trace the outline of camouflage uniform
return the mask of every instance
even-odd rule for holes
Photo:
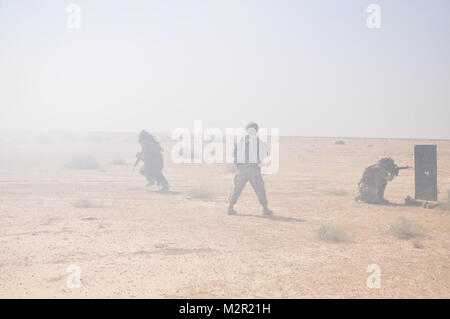
[[[158,186],[163,186],[162,191],[168,191],[169,185],[166,179],[162,173],[163,165],[163,159],[162,152],[163,150],[158,142],[154,138],[153,136],[148,133],[145,130],[140,133],[139,138],[139,142],[141,145],[142,151],[136,155],[141,160],[143,160],[144,164],[140,171],[141,174],[147,178],[148,184],[145,186],[151,186],[156,182]]]
[[[365,169],[363,176],[361,180],[358,185],[359,190],[359,194],[355,199],[359,201],[370,203],[374,203],[378,204],[388,202],[384,198],[384,194],[387,184],[387,182],[392,181],[395,176],[398,175],[398,170],[397,166],[391,158],[383,158],[376,164],[370,166]]]
[[[264,183],[259,165],[263,159],[267,154],[264,144],[255,136],[256,152],[256,158],[253,162],[250,155],[250,136],[246,135],[240,142],[240,144],[235,146],[234,150],[234,154],[236,170],[236,174],[234,180],[234,188],[230,198],[228,213],[231,215],[236,214],[233,207],[238,200],[241,193],[248,181],[256,193],[259,202],[263,207],[265,215],[272,215],[272,213],[269,209]],[[250,123],[247,127],[247,129],[252,128],[258,129],[256,123]],[[245,153],[240,155],[239,145],[245,146]],[[240,156],[246,156],[242,160]],[[264,150],[261,149],[262,146]]]

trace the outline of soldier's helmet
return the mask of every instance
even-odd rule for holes
[[[392,158],[383,158],[379,160],[379,166],[380,166],[385,169],[391,172],[395,171],[396,164],[395,163]]]
[[[139,135],[139,143],[148,142],[153,142],[155,141],[154,137],[145,130],[142,130]]]
[[[247,124],[246,127],[246,131],[250,132],[248,131],[251,129],[253,129],[255,134],[257,131],[258,133],[259,128],[258,124],[254,122],[251,122]]]

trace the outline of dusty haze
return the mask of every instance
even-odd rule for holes
[[[349,0],[272,0],[72,1],[80,10],[80,28],[67,27],[69,0],[0,0],[0,298],[116,298],[450,298],[450,289],[450,1],[376,0],[380,6],[381,28],[367,28],[367,5],[373,1]],[[280,129],[279,172],[263,176],[269,204],[264,213],[248,184],[235,207],[237,215],[228,207],[236,172],[235,166],[219,164],[175,164],[170,155],[174,144],[169,135],[177,128],[193,129],[194,120],[201,120],[204,128],[240,128],[255,120],[261,127]],[[364,169],[384,157],[392,157],[399,166],[414,166],[414,145],[437,144],[438,202],[406,205],[405,197],[414,195],[414,169],[403,170],[386,188],[385,197],[391,203],[379,206],[354,201]],[[134,170],[140,129],[154,133],[163,148],[164,174],[170,185],[170,192],[161,192],[140,174],[141,165],[152,168],[148,157]],[[381,270],[381,286],[375,289],[367,284],[369,265],[378,265]],[[79,289],[70,285],[74,269],[81,269]],[[252,182],[258,181],[259,191],[264,188],[255,168]]]
[[[366,25],[368,2],[352,0],[338,1],[208,1],[105,1],[74,1],[81,9],[80,29],[70,29],[66,25],[69,14],[65,11],[69,1],[23,1],[1,0],[0,5],[0,129],[49,129],[111,131],[135,131],[142,128],[168,133],[177,127],[191,127],[194,119],[202,120],[210,127],[240,127],[252,119],[267,127],[279,127],[282,135],[423,138],[449,138],[450,57],[450,3],[445,0],[421,1],[377,1],[381,8],[381,29],[369,29]]]

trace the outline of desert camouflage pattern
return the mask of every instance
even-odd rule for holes
[[[384,197],[384,193],[388,182],[393,180],[393,179],[398,173],[398,167],[395,163],[391,158],[383,158],[376,164],[370,166],[365,169],[363,176],[361,180],[358,185],[359,194],[355,199],[363,202],[377,204],[382,204],[388,202]]]

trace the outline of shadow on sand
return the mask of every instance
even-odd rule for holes
[[[387,201],[385,202],[378,203],[372,202],[359,202],[359,203],[371,205],[378,206],[384,206],[401,207],[418,207],[421,205],[407,205],[403,203],[395,203]]]
[[[161,194],[168,195],[177,195],[181,194],[181,192],[169,191],[155,190],[150,191],[148,192]]]
[[[243,217],[248,217],[259,218],[277,221],[284,222],[305,222],[305,220],[296,218],[286,217],[275,215],[268,216],[266,215],[257,215],[243,214],[239,214],[239,213],[235,215],[232,216]]]

